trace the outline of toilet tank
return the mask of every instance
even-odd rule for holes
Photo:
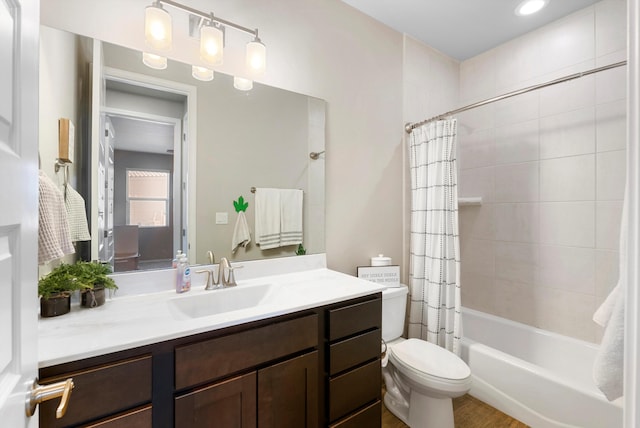
[[[382,337],[387,343],[401,336],[404,330],[405,314],[407,303],[408,286],[402,285],[399,287],[389,287],[382,291]]]

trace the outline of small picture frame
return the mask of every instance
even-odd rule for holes
[[[383,285],[392,287],[396,286],[400,286],[400,267],[397,265],[393,265],[389,266],[357,266],[357,277]]]

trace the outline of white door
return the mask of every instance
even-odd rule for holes
[[[25,398],[37,374],[37,254],[38,202],[38,158],[37,153],[38,131],[38,66],[39,0],[0,0],[0,184],[0,199],[3,203],[0,209],[0,424],[4,427],[38,427],[37,417],[28,418],[25,413]],[[53,162],[53,159],[43,159],[42,162]]]

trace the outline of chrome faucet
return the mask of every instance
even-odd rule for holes
[[[222,287],[231,287],[237,285],[234,274],[234,270],[238,268],[242,268],[244,266],[231,266],[231,265],[227,258],[224,257],[220,259],[218,271],[218,280]]]

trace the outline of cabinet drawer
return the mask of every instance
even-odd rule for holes
[[[329,411],[330,421],[334,421],[350,413],[366,404],[380,399],[381,391],[381,368],[379,359],[356,369],[334,378],[329,381]]]
[[[145,356],[95,367],[53,378],[42,379],[40,384],[48,384],[72,378],[75,386],[70,397],[69,406],[65,415],[62,419],[56,419],[55,412],[59,400],[50,400],[40,404],[40,426],[48,427],[59,427],[78,424],[108,416],[135,407],[150,403],[152,395],[152,356]]]
[[[152,428],[152,406],[148,406],[141,409],[136,410],[101,421],[86,426],[85,428]]]
[[[360,428],[364,427],[371,428],[381,427],[382,412],[381,401],[376,401],[376,402],[353,414],[348,416],[341,420],[329,426],[329,428]]]
[[[176,389],[181,389],[223,377],[248,368],[254,367],[267,362],[308,349],[316,347],[318,343],[318,317],[315,313],[301,318],[285,321],[193,344],[177,347],[175,351],[175,377]]]
[[[335,309],[329,310],[329,340],[332,341],[358,333],[373,328],[381,328],[381,321],[382,301],[380,297],[375,299]]]
[[[381,352],[381,329],[375,329],[363,334],[329,345],[329,371],[330,375],[336,374],[362,363],[379,357]]]

